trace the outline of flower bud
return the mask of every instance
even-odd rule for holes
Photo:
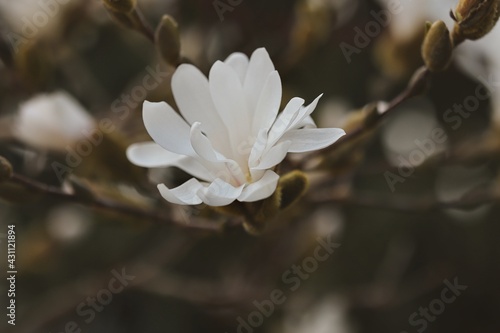
[[[160,54],[165,61],[170,65],[175,66],[180,63],[180,54],[181,46],[180,39],[177,22],[169,15],[164,15],[160,23],[157,28],[155,35],[155,40],[156,46]]]
[[[466,39],[472,40],[476,40],[481,38],[493,29],[500,16],[500,0],[461,0],[458,5],[454,13],[451,13],[452,18],[456,21],[454,32],[453,32],[455,44],[459,43]]]
[[[13,170],[12,166],[8,160],[1,156],[0,157],[0,183],[1,183],[8,180],[12,177],[13,171]]]
[[[245,221],[243,225],[246,231],[252,235],[260,235],[269,225],[269,221],[276,217],[281,212],[287,209],[299,200],[304,195],[308,188],[309,184],[307,176],[302,172],[298,170],[294,170],[280,177],[280,179],[276,190],[273,195],[265,199],[259,203],[246,203],[246,208]]]
[[[279,206],[280,210],[286,209],[292,205],[304,195],[308,188],[309,184],[307,177],[304,173],[298,170],[294,170],[286,174],[280,178],[278,188],[281,193],[280,204]]]
[[[422,56],[427,68],[433,72],[437,72],[446,69],[451,60],[453,49],[451,38],[448,29],[443,21],[436,21],[429,27],[422,46]]]
[[[103,2],[107,8],[113,11],[125,14],[131,13],[136,7],[137,1],[135,0],[103,0]]]

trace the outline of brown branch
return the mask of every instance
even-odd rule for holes
[[[154,44],[155,42],[154,32],[152,28],[149,23],[145,20],[144,16],[141,11],[137,7],[130,15],[130,19],[134,24],[137,30],[141,33],[147,38]]]
[[[378,105],[375,108],[358,127],[348,132],[341,138],[333,144],[321,150],[318,150],[310,154],[295,166],[300,169],[307,169],[307,165],[313,157],[321,156],[341,148],[344,145],[348,145],[357,140],[379,125],[388,115],[392,113],[403,103],[412,98],[421,94],[425,91],[431,73],[426,67],[422,67],[415,72],[415,73],[407,88],[390,102],[386,104],[383,108]]]
[[[9,181],[18,184],[29,190],[47,195],[53,198],[59,199],[63,201],[75,203],[89,207],[119,214],[130,217],[130,216],[140,218],[143,220],[166,223],[174,226],[188,228],[211,231],[221,231],[224,225],[221,223],[216,223],[203,219],[193,218],[188,221],[180,221],[172,218],[166,214],[131,206],[115,200],[107,198],[100,198],[92,196],[80,196],[76,194],[66,192],[56,187],[45,184],[16,173],[13,173]]]
[[[423,93],[426,89],[429,77],[431,73],[429,69],[422,67],[415,72],[415,73],[407,88],[386,105],[383,110],[381,107],[377,107],[376,113],[372,113],[360,126],[349,132],[335,143],[324,149],[315,152],[310,155],[315,156],[333,151],[338,149],[343,145],[349,144],[357,139],[377,126],[390,114],[394,112],[397,108],[399,106],[408,100]],[[302,167],[310,159],[305,158],[301,165]]]

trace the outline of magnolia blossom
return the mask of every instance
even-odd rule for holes
[[[255,51],[250,58],[240,53],[234,53],[223,62],[217,61],[211,69],[208,80],[195,66],[185,64],[178,67],[172,78],[172,90],[181,115],[165,102],[153,103],[146,101],[143,107],[143,118],[146,129],[154,141],[134,144],[127,149],[127,156],[131,162],[142,167],[159,167],[176,166],[195,177],[176,188],[171,189],[160,183],[158,188],[163,198],[172,203],[186,205],[206,204],[213,206],[225,206],[235,201],[248,202],[261,200],[273,194],[276,189],[279,177],[273,169],[290,153],[308,152],[329,146],[346,133],[341,128],[317,129],[310,115],[314,110],[321,95],[309,105],[304,107],[305,100],[298,98],[291,99],[282,112],[278,114],[282,96],[281,80],[266,50],[262,48]]]
[[[95,123],[93,119],[87,112],[75,99],[65,92],[60,91],[55,93],[38,95],[20,105],[19,111],[15,121],[15,134],[21,140],[31,145],[43,148],[59,150],[63,150],[66,146],[76,142],[84,138],[85,133],[91,132],[95,127]]]

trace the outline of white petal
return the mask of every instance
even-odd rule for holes
[[[228,205],[241,195],[244,185],[238,186],[240,187],[235,187],[224,181],[220,179],[215,179],[208,187],[204,187],[199,189],[197,193],[204,203],[210,206],[224,206]]]
[[[128,158],[132,163],[141,167],[151,168],[164,167],[177,167],[197,178],[209,181],[214,180],[211,172],[194,158],[189,156],[181,155],[174,153],[168,151],[154,142],[145,142],[143,143],[137,143],[129,146],[126,153]]]
[[[224,62],[233,68],[233,69],[237,74],[242,84],[244,83],[245,77],[248,69],[249,61],[248,57],[245,54],[241,53],[232,53]]]
[[[279,177],[276,173],[271,170],[267,170],[263,177],[259,180],[246,186],[242,193],[238,198],[238,201],[245,202],[251,202],[261,200],[266,198],[272,195],[276,189]]]
[[[273,71],[268,77],[259,98],[253,119],[253,128],[252,133],[258,133],[261,128],[269,129],[271,127],[277,116],[281,102],[282,94],[282,88],[280,76],[277,71]]]
[[[310,116],[315,109],[320,99],[323,95],[324,94],[321,94],[310,104],[304,108],[302,108],[297,116],[290,125],[288,129],[296,129],[300,127],[302,123],[306,118]]]
[[[153,103],[145,100],[143,107],[143,121],[148,132],[155,142],[167,150],[178,154],[187,155],[193,155],[194,151],[191,146],[190,141],[190,128],[186,122],[165,102]]]
[[[196,122],[202,122],[202,130],[217,146],[223,153],[228,153],[230,146],[228,142],[227,132],[223,122],[216,110],[210,94],[209,84],[207,79],[194,65],[184,64],[178,67],[172,78],[172,89],[174,97],[182,115],[190,125]]]
[[[318,102],[322,95],[319,95],[312,103],[305,107],[299,107],[299,110],[294,112],[295,108],[298,104],[298,101],[292,106],[288,109],[288,105],[282,113],[277,119],[270,132],[267,149],[274,145],[287,131],[301,127],[303,123],[310,115],[316,107]],[[289,102],[289,106],[290,105],[294,99]]]
[[[304,104],[304,100],[300,98],[292,98],[288,103],[285,108],[278,116],[276,120],[272,126],[269,132],[268,139],[268,146],[273,144],[279,140],[279,139],[289,128],[291,124],[296,118],[301,109],[302,105]]]
[[[242,142],[249,139],[251,122],[251,119],[242,86],[236,74],[228,64],[218,61],[213,66],[210,72],[209,86],[214,103],[229,132],[229,138],[233,146],[233,150],[236,152],[236,147]]]
[[[257,180],[256,181],[261,179],[268,170],[261,170],[257,169],[253,168],[255,169],[250,169],[250,171],[251,179]]]
[[[345,134],[344,130],[337,128],[326,128],[324,129],[306,129],[290,130],[283,136],[281,140],[290,140],[292,143],[289,149],[289,152],[294,153],[299,153],[317,150],[324,148],[332,144]]]
[[[311,116],[310,115],[306,117],[298,124],[297,128],[308,128],[310,129],[317,128],[317,126],[315,122]]]
[[[160,193],[164,199],[172,203],[182,205],[194,205],[201,204],[202,200],[198,197],[197,193],[203,186],[199,181],[193,178],[189,180],[183,184],[173,189],[169,189],[163,184],[159,184],[158,187]]]
[[[169,152],[154,142],[145,142],[133,144],[127,148],[126,154],[129,161],[138,166],[148,168],[164,167],[169,165],[173,162],[175,163],[177,160],[185,156]]]
[[[216,153],[209,139],[204,135],[203,135],[201,127],[201,123],[196,122],[192,124],[190,132],[190,140],[193,148],[198,155],[204,159],[208,161],[214,162],[218,161]]]
[[[251,168],[257,166],[262,155],[267,146],[267,131],[265,128],[260,130],[254,143],[251,150],[248,160],[248,166]]]
[[[287,153],[289,152],[289,148],[291,147],[292,143],[291,141],[283,141],[278,144],[270,149],[262,158],[260,164],[253,169],[262,170],[269,169],[275,166],[281,162],[285,158]]]
[[[250,109],[255,110],[260,97],[261,93],[269,74],[275,70],[274,66],[265,48],[259,48],[253,52],[252,56],[251,56],[244,85],[244,89],[247,96]]]
[[[194,123],[191,129],[191,143],[195,151],[200,157],[209,162],[212,162],[213,167],[217,169],[215,178],[221,178],[229,182],[241,184],[246,182],[246,178],[241,168],[237,162],[226,158],[214,149],[210,141],[201,131],[201,123]]]

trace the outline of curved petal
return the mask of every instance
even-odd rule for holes
[[[276,119],[280,107],[282,95],[282,86],[280,77],[277,71],[273,71],[268,77],[264,85],[257,104],[253,118],[253,126],[252,133],[258,133],[261,128],[269,129]]]
[[[229,132],[229,138],[233,146],[233,151],[236,151],[236,147],[245,140],[247,140],[250,134],[251,117],[241,83],[236,74],[230,66],[222,62],[218,61],[213,66],[210,72],[210,77],[209,81],[210,91],[215,105]]]
[[[230,55],[224,62],[228,65],[233,68],[233,69],[237,74],[242,84],[243,84],[245,79],[249,64],[249,60],[247,56],[245,54],[237,52]]]
[[[129,161],[134,164],[141,167],[149,168],[164,167],[170,165],[185,156],[169,152],[154,142],[144,142],[140,143],[136,143],[129,146],[126,151],[126,155]]]
[[[199,198],[201,198],[204,203],[211,206],[224,206],[228,205],[238,198],[241,194],[243,190],[244,186],[235,187],[228,183],[220,179],[216,179],[207,187],[203,187],[198,190],[197,194]]]
[[[227,153],[230,151],[227,134],[224,124],[217,111],[213,102],[210,92],[208,80],[199,69],[192,65],[188,64],[183,64],[178,67],[172,78],[172,89],[175,100],[180,110],[181,114],[190,125],[196,122],[202,122],[202,131],[216,144],[220,151]]]
[[[310,115],[306,117],[297,125],[297,128],[306,128],[310,129],[317,128],[317,126],[315,122],[311,116]]]
[[[321,94],[312,102],[307,106],[301,109],[298,114],[296,118],[294,119],[290,125],[287,130],[299,128],[305,119],[310,116],[315,109],[320,99],[323,95],[324,94]]]
[[[267,135],[267,131],[265,128],[260,130],[254,143],[251,150],[248,160],[248,166],[251,168],[257,166],[262,155],[267,146],[267,142],[268,138]]]
[[[299,153],[317,150],[327,147],[335,142],[345,134],[345,131],[339,128],[324,128],[320,129],[301,129],[288,131],[282,138],[283,141],[287,140],[291,141],[291,145],[289,148],[289,152],[294,153]]]
[[[201,124],[196,122],[193,125],[191,129],[191,143],[196,153],[206,161],[214,163],[214,167],[218,169],[216,177],[226,179],[230,182],[232,180],[239,184],[245,183],[246,179],[244,174],[239,164],[235,160],[228,159],[216,151],[213,147],[210,141],[201,131]]]
[[[261,200],[266,198],[272,195],[276,189],[279,180],[279,176],[275,172],[271,170],[267,170],[262,178],[256,182],[252,183],[245,187],[242,193],[238,198],[238,201],[245,202],[251,202]]]
[[[158,184],[158,189],[163,198],[168,201],[175,204],[184,205],[194,205],[201,204],[202,200],[198,197],[197,192],[204,186],[197,180],[193,178],[183,184],[173,189],[169,189],[163,184]]]
[[[181,155],[174,153],[168,151],[154,142],[135,143],[128,147],[126,153],[130,162],[138,166],[147,168],[168,167],[170,166],[179,168],[195,177],[203,180],[210,181],[214,178],[211,172],[194,158],[189,156]]]
[[[200,122],[196,122],[192,124],[190,132],[190,138],[191,144],[194,150],[199,156],[208,161],[215,162],[219,161],[217,154],[210,141],[202,132],[201,126],[202,126]]]
[[[259,180],[263,177],[267,170],[251,169],[250,170],[251,179]]]
[[[290,146],[291,148],[292,142],[290,141],[284,141],[279,143],[270,149],[262,158],[258,166],[252,169],[261,170],[269,169],[280,163],[286,156],[289,151]]]
[[[270,131],[267,150],[268,149],[273,146],[287,131],[301,127],[304,122],[310,115],[315,109],[319,100],[323,96],[321,93],[312,103],[305,107],[299,107],[299,110],[293,111],[298,104],[298,101],[294,102],[294,104],[288,110],[288,105],[282,113],[277,119]],[[289,106],[292,102],[293,98],[289,103]]]
[[[268,147],[273,145],[274,143],[278,141],[281,136],[289,129],[291,123],[295,120],[303,105],[305,101],[301,98],[294,97],[290,100],[283,111],[279,114],[276,120],[272,126],[269,131],[268,140]]]
[[[146,128],[152,139],[165,149],[172,152],[183,155],[188,155],[192,156],[194,153],[190,143],[190,128],[188,125],[167,103],[163,102],[153,103],[146,100],[143,105],[143,120]]]
[[[274,66],[268,53],[265,48],[259,48],[253,52],[250,59],[247,72],[243,86],[247,97],[250,109],[254,111],[257,106],[260,96],[269,74],[275,70]]]

